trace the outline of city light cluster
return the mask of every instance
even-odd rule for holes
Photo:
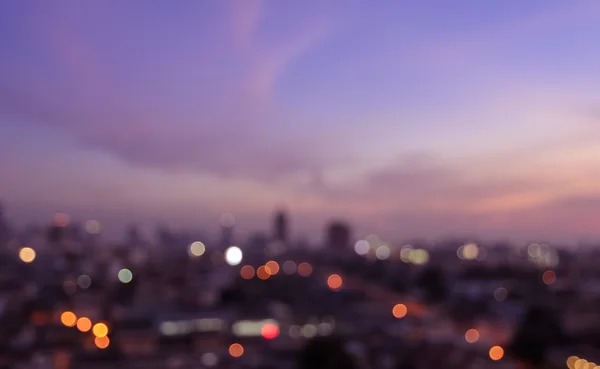
[[[359,240],[355,243],[354,248],[355,253],[361,256],[372,257],[383,261],[391,258],[394,254],[395,249],[397,253],[397,248],[390,246],[389,244],[382,241],[375,235],[370,235],[365,239]],[[400,249],[399,258],[402,262],[415,264],[416,265],[421,265],[426,264],[429,260],[429,252],[424,249],[416,249],[409,245],[405,245]]]
[[[232,331],[236,336],[243,337],[250,337],[261,336],[266,339],[270,340],[275,338],[279,336],[280,332],[280,328],[278,322],[272,319],[266,319],[268,320],[256,321],[250,321],[246,320],[235,322],[232,326]]]
[[[281,267],[278,262],[271,260],[262,265],[261,265],[255,269],[252,265],[245,265],[240,268],[240,277],[246,280],[250,280],[256,277],[261,280],[266,280],[280,273],[281,269],[286,275],[292,275],[297,272],[301,277],[309,277],[312,273],[312,267],[310,263],[304,262],[297,264],[293,261],[289,260],[284,262]]]
[[[215,318],[203,318],[201,319],[192,319],[173,321],[164,321],[159,324],[159,331],[166,336],[173,336],[184,335],[196,332],[215,332],[223,329],[224,323],[221,319]]]
[[[579,357],[577,356],[571,356],[566,360],[566,364],[569,369],[600,369],[600,365],[598,365],[595,363]]]
[[[77,317],[76,314],[70,311],[65,311],[60,315],[60,320],[63,325],[70,328],[75,327],[80,331],[84,333],[91,330],[94,336],[94,344],[100,349],[106,349],[110,344],[110,339],[108,338],[109,328],[105,323],[101,322],[94,324],[92,322],[88,317]]]
[[[527,249],[527,255],[530,261],[534,264],[540,267],[544,267],[551,268],[556,267],[559,263],[559,256],[557,251],[553,249],[547,244],[540,244],[534,243],[529,245]]]

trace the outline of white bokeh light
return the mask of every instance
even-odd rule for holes
[[[204,254],[206,250],[206,249],[205,245],[201,242],[200,241],[196,241],[191,244],[189,248],[189,251],[192,256],[200,256]]]
[[[133,274],[132,273],[129,269],[121,269],[118,273],[118,277],[119,281],[123,283],[127,283],[131,282],[133,278]]]
[[[391,252],[389,247],[386,245],[382,245],[377,248],[375,253],[377,258],[380,260],[384,260],[389,258]]]
[[[370,243],[365,240],[361,240],[357,241],[354,248],[355,252],[359,255],[366,255],[369,251],[370,245],[368,244]]]
[[[235,246],[230,246],[225,252],[225,260],[229,265],[234,266],[235,266],[241,263],[243,256],[242,250],[239,247]]]

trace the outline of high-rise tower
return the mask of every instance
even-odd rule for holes
[[[340,250],[347,249],[350,244],[351,233],[350,228],[347,224],[342,222],[337,221],[329,224],[326,233],[327,247],[333,249]]]
[[[274,221],[274,238],[276,241],[287,242],[288,238],[288,223],[286,214],[282,211],[278,211],[275,216]]]

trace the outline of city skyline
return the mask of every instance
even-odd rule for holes
[[[49,221],[54,213],[63,212],[79,220],[95,219],[122,235],[122,224],[166,222],[177,228],[216,227],[222,213],[233,213],[240,232],[268,229],[274,210],[284,205],[290,218],[290,233],[322,236],[323,224],[341,217],[352,225],[357,239],[373,232],[389,239],[467,234],[483,237],[574,239],[600,236],[600,78],[596,72],[600,59],[594,36],[600,32],[600,2],[519,1],[511,0],[496,4],[470,1],[409,3],[385,2],[376,7],[361,1],[283,3],[271,1],[181,2],[177,7],[155,2],[140,7],[132,3],[49,4],[42,1],[8,1],[0,4],[0,42],[7,51],[0,56],[0,198],[7,206],[7,214],[21,223]]]

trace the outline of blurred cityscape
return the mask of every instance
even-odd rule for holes
[[[515,245],[467,240],[448,240],[434,244],[417,241],[390,243],[375,235],[355,236],[350,225],[338,220],[325,225],[321,245],[310,245],[289,239],[292,213],[276,212],[269,230],[242,241],[235,237],[235,216],[226,213],[220,218],[220,239],[207,239],[192,233],[158,228],[155,235],[145,235],[132,225],[121,243],[103,242],[101,223],[91,220],[79,223],[60,213],[43,225],[16,230],[5,211],[0,213],[0,320],[0,368],[29,369],[159,368],[178,369],[217,368],[370,368],[374,369],[441,368],[550,368],[597,369],[600,362],[600,323],[598,308],[600,301],[600,251],[596,247],[535,243]]]

